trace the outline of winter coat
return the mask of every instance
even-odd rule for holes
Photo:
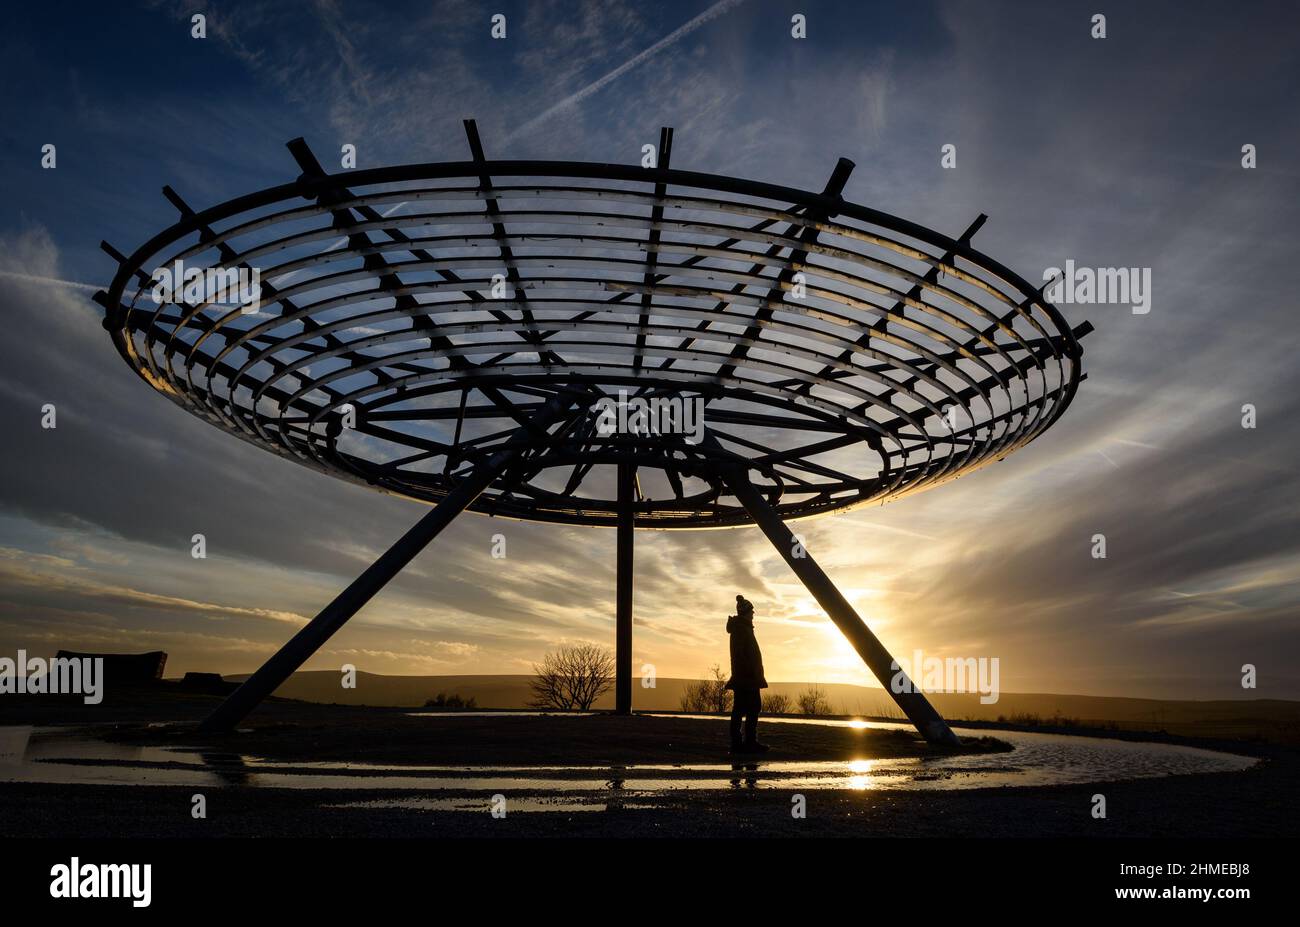
[[[732,616],[728,617],[727,630],[730,636],[731,677],[727,682],[725,688],[734,690],[767,688],[759,646],[754,633],[752,614]]]

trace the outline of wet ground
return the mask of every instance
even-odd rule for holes
[[[530,713],[431,713],[282,703],[241,733],[200,739],[189,725],[5,725],[0,728],[0,820],[12,834],[103,835],[250,834],[254,835],[823,834],[967,833],[978,834],[1282,834],[1295,815],[1295,758],[1291,749],[1209,749],[1196,745],[956,727],[970,747],[959,754],[928,747],[902,724],[801,719],[765,719],[764,735],[777,749],[768,756],[731,760],[723,751],[725,720],[702,716],[540,716]],[[1112,810],[1105,821],[1091,818],[1093,795],[1105,794]],[[189,812],[195,795],[204,794],[209,816],[197,820]],[[806,803],[806,817],[791,814],[795,802]]]
[[[92,728],[0,727],[0,782],[105,785],[235,786],[285,789],[382,790],[418,793],[386,801],[403,807],[461,809],[504,792],[517,807],[599,809],[608,797],[640,796],[649,802],[667,792],[737,788],[795,790],[844,789],[946,790],[1058,785],[1245,770],[1257,763],[1255,758],[1187,746],[1020,732],[1000,732],[997,739],[1009,745],[1011,750],[950,755],[879,756],[874,741],[864,738],[860,757],[837,760],[789,759],[780,753],[711,763],[442,765],[345,761],[278,760],[247,753],[105,740]],[[872,732],[909,730],[903,725],[857,721],[785,719],[767,722]],[[424,716],[430,725],[463,724],[492,715],[458,715]],[[717,728],[715,736],[724,737],[721,719],[657,716]],[[577,725],[597,723],[591,719],[569,718],[562,723]],[[976,732],[958,729],[959,735],[972,740]]]

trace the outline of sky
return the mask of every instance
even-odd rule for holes
[[[1297,298],[1288,270],[1298,253],[1300,14],[1288,4],[922,2],[518,3],[207,3],[208,37],[191,38],[189,4],[36,4],[7,12],[0,57],[0,314],[0,652],[168,650],[168,671],[251,672],[421,515],[422,507],[307,470],[215,429],[150,391],[115,353],[90,297],[116,270],[100,239],[128,252],[176,219],[162,184],[202,207],[297,176],[284,142],[302,135],[320,152],[355,143],[360,167],[467,158],[462,118],[476,118],[489,157],[635,162],[663,124],[675,127],[673,166],[820,190],[839,156],[857,162],[843,197],[957,236],[979,212],[990,216],[974,244],[1033,282],[1061,265],[1150,268],[1151,311],[1135,315],[1127,305],[1061,306],[1067,320],[1096,327],[1084,342],[1087,378],[1067,415],[1038,440],[996,465],[900,502],[799,524],[810,551],[895,654],[998,658],[1002,691],[1174,698],[1300,698]],[[613,531],[506,522],[465,515],[306,665],[393,674],[524,673],[556,646],[613,642]],[[868,671],[756,529],[638,534],[634,667],[652,664],[658,676],[698,676],[727,659],[726,617],[738,591],[755,603],[768,679],[875,684]],[[507,533],[509,556],[491,557],[491,535]],[[1258,689],[1242,690],[1242,664],[1257,666]],[[791,37],[792,13],[807,16],[807,39]],[[492,14],[506,15],[507,38],[491,39]],[[191,557],[192,534],[207,536],[208,558]],[[40,427],[44,404],[57,407],[57,428]],[[941,146],[956,145],[956,168],[941,167]],[[1107,12],[1105,39],[1091,37],[1097,11]],[[1107,535],[1107,558],[1092,557],[1094,534]],[[44,144],[56,145],[56,168],[41,168]],[[1256,146],[1257,167],[1242,168],[1244,144]],[[1241,427],[1244,404],[1256,407],[1256,428]]]

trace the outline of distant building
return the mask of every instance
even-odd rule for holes
[[[151,685],[161,680],[168,656],[166,652],[158,651],[136,654],[108,654],[81,652],[59,650],[55,659],[103,659],[103,678],[109,686]]]
[[[191,671],[186,673],[179,684],[182,689],[198,693],[222,695],[228,694],[238,687],[238,683],[226,682],[220,674],[207,672],[197,672]]]

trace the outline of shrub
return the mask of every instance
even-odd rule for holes
[[[709,678],[693,682],[687,684],[686,689],[680,700],[681,710],[695,712],[729,713],[732,705],[732,692],[725,688],[727,677],[716,663],[711,669]]]

